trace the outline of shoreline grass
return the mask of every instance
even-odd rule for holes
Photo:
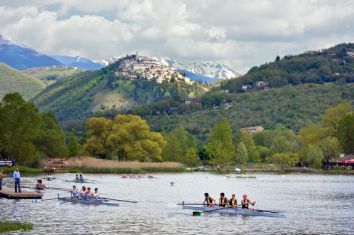
[[[42,169],[38,168],[33,168],[24,166],[15,166],[11,167],[2,167],[0,168],[3,172],[5,174],[13,173],[16,169],[18,167],[21,173],[30,174],[39,174],[45,172]]]
[[[0,221],[0,233],[10,232],[15,231],[21,230],[22,231],[28,231],[33,229],[33,225],[29,223],[20,222],[14,221]]]

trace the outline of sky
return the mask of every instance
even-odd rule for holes
[[[0,0],[0,33],[14,41],[33,48],[43,53],[54,55],[84,56],[93,59],[105,59],[115,56],[120,56],[139,51],[140,55],[172,58],[187,63],[198,61],[214,61],[225,64],[235,70],[243,73],[253,66],[273,61],[277,55],[299,54],[305,51],[326,48],[342,42],[354,42],[354,0],[198,0]]]

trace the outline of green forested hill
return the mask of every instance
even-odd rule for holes
[[[83,71],[79,69],[69,68],[60,66],[57,66],[53,67],[33,68],[21,71],[24,73],[32,77],[34,77],[40,79],[44,84],[49,85],[53,84],[56,81],[69,76],[82,72]]]
[[[230,123],[233,130],[248,126],[261,125],[267,128],[274,128],[276,125],[281,124],[294,130],[298,130],[311,122],[318,123],[325,110],[329,107],[334,106],[344,101],[348,101],[354,104],[354,85],[340,84],[307,84],[303,85],[282,87],[262,91],[237,94],[227,94],[227,99],[233,106],[227,110],[225,104],[215,108],[208,106],[204,103],[203,107],[199,106],[194,112],[193,110],[180,114],[174,113],[170,115],[161,114],[149,115],[144,115],[144,118],[148,120],[149,125],[155,130],[164,130],[169,131],[180,125],[185,127],[189,131],[197,136],[202,141],[206,140],[207,136],[216,123],[225,117]]]
[[[225,89],[229,89],[233,92],[243,92],[242,86],[248,85],[251,90],[257,90],[262,89],[265,87],[281,87],[289,85],[296,85],[310,83],[316,83],[321,84],[329,82],[334,82],[338,80],[344,80],[349,83],[354,81],[354,43],[342,43],[331,48],[318,51],[312,51],[297,55],[289,55],[282,58],[277,57],[274,62],[265,64],[258,67],[256,66],[250,69],[247,74],[239,78],[229,80],[223,83],[221,87]],[[263,81],[269,83],[265,86],[257,86],[257,81]]]
[[[31,77],[7,65],[0,63],[0,99],[7,93],[12,92],[19,92],[25,99],[29,99],[33,97],[41,91],[45,86],[39,79]]]
[[[196,83],[192,85],[179,81],[175,81],[159,83],[155,81],[148,81],[138,77],[135,79],[128,79],[116,76],[118,65],[116,63],[98,71],[91,71],[79,73],[60,80],[48,87],[33,99],[34,104],[41,110],[54,112],[59,121],[78,119],[83,119],[91,116],[97,112],[103,113],[112,111],[121,112],[128,110],[138,104],[147,104],[156,102],[167,97],[175,99],[183,99],[189,96],[201,95],[205,91],[203,87]]]

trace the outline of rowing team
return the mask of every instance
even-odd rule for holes
[[[78,175],[79,174],[76,174],[75,181],[78,182],[83,183],[85,181],[82,174]]]
[[[203,203],[204,205],[211,206],[217,205],[220,207],[230,207],[235,208],[240,207],[249,209],[249,205],[255,206],[255,201],[251,201],[246,194],[243,195],[243,199],[241,200],[241,204],[238,204],[235,194],[232,194],[231,198],[229,199],[226,198],[224,193],[220,193],[219,203],[217,204],[215,199],[211,198],[208,193],[205,193],[204,195],[205,197]]]
[[[82,186],[81,190],[80,191],[76,188],[75,184],[70,192],[71,194],[71,198],[83,199],[87,200],[92,199],[98,199],[99,195],[98,194],[98,188],[95,188],[94,191],[91,191],[91,188],[89,187]]]

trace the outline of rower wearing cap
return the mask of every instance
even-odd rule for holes
[[[206,204],[208,206],[212,206],[216,203],[215,199],[211,198],[208,193],[205,193],[204,195],[205,197],[203,203],[204,204]]]
[[[236,200],[235,194],[232,194],[232,196],[230,200],[229,201],[229,206],[233,208],[234,208],[238,207],[237,202],[237,198]]]
[[[255,201],[253,202],[249,199],[248,198],[247,194],[244,194],[243,197],[243,201],[242,199],[241,204],[242,208],[244,208],[249,209],[249,205],[250,205],[254,206],[256,202]]]
[[[226,206],[228,202],[227,198],[226,198],[224,193],[222,193],[224,192],[220,193],[219,203],[219,207],[226,207]]]

